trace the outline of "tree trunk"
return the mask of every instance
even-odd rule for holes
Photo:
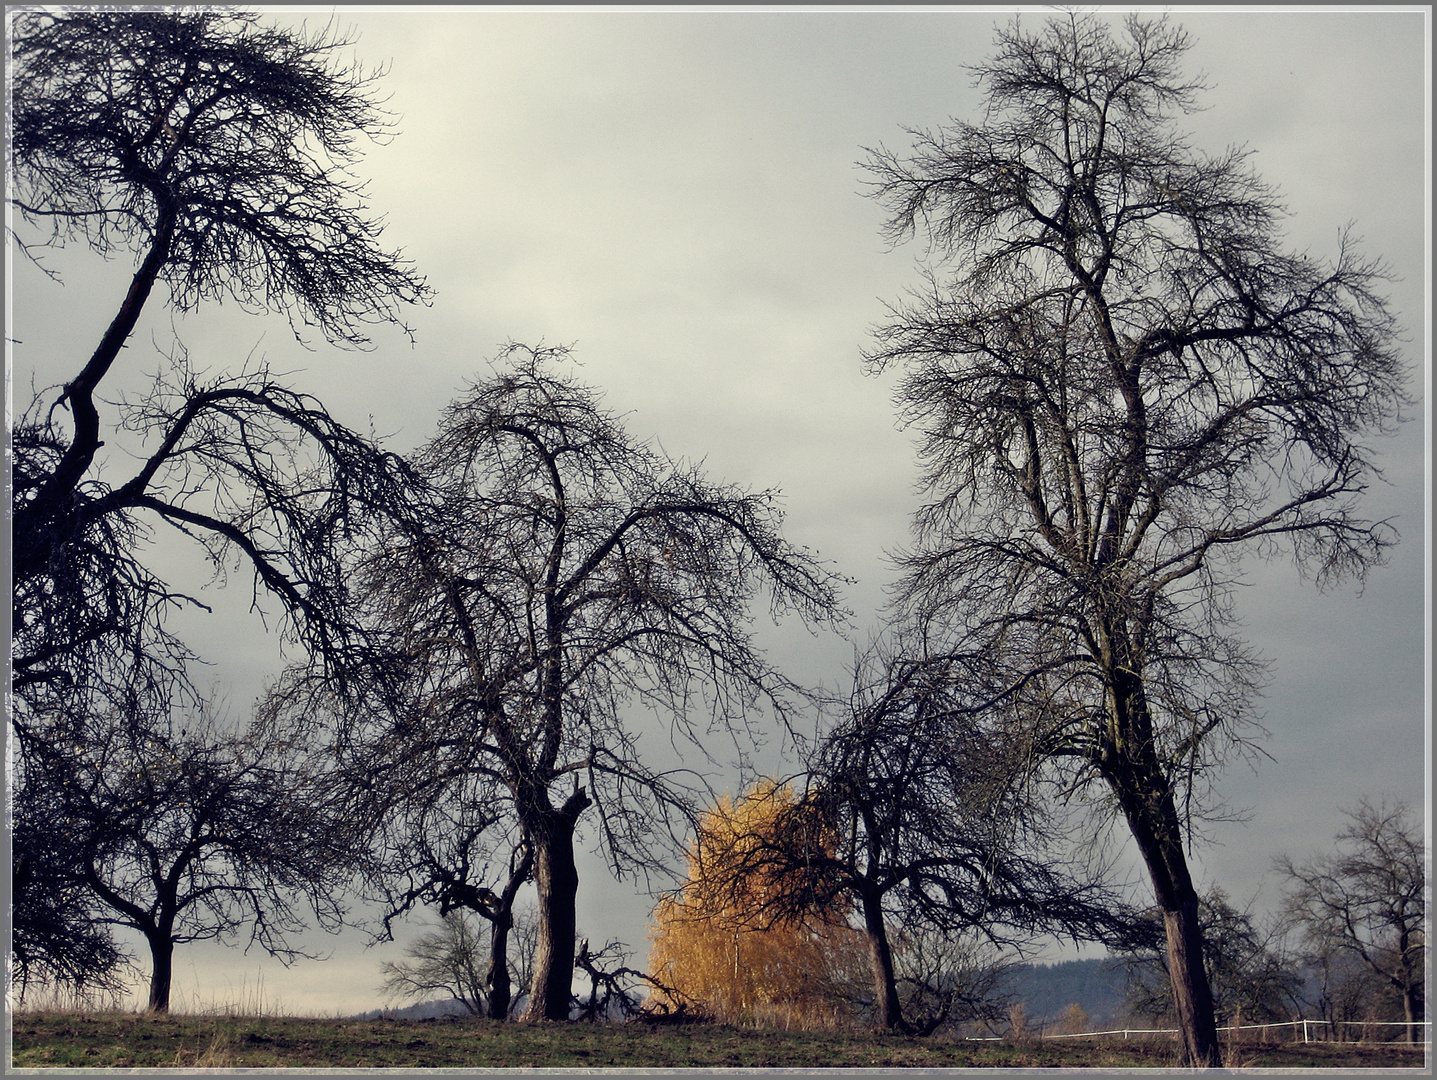
[[[1203,961],[1203,940],[1198,920],[1197,898],[1195,893],[1181,901],[1175,910],[1163,909],[1171,990],[1183,1041],[1186,1063],[1193,1067],[1221,1067],[1221,1057],[1210,987]]]
[[[1158,906],[1163,914],[1171,992],[1183,1043],[1184,1065],[1191,1067],[1221,1067],[1221,1058],[1210,986],[1204,963],[1203,939],[1198,917],[1198,898],[1181,844],[1180,820],[1171,796],[1154,769],[1144,769],[1146,784],[1122,783],[1117,793],[1133,836],[1148,868]]]
[[[508,955],[508,944],[514,925],[513,907],[518,891],[529,879],[532,867],[532,853],[527,843],[521,842],[511,855],[509,877],[502,891],[496,895],[486,888],[476,887],[465,879],[463,875],[446,877],[440,896],[441,914],[457,908],[475,911],[489,924],[489,957],[481,985],[485,1017],[498,1020],[507,1019],[513,1000],[513,982]]]
[[[1408,1044],[1417,1044],[1420,1040],[1417,1022],[1420,1018],[1421,1008],[1420,992],[1415,984],[1410,982],[1403,987],[1403,1000],[1405,1019],[1407,1023],[1406,1031]]]
[[[513,923],[512,913],[506,910],[498,913],[492,922],[490,942],[490,959],[485,978],[487,1005],[487,1014],[490,1019],[503,1020],[507,1018],[512,998],[512,986],[507,957],[507,946]]]
[[[529,1004],[525,1013],[525,1020],[569,1020],[576,932],[576,900],[578,877],[573,848],[573,835],[578,816],[591,802],[583,788],[577,786],[562,808],[536,814],[527,830],[534,854],[534,874],[538,897],[538,934]]]
[[[152,956],[152,969],[147,1010],[153,1013],[168,1013],[170,1009],[174,944],[172,939],[166,934],[147,935],[147,940]]]
[[[904,1023],[897,990],[891,947],[886,930],[879,896],[864,891],[862,902],[875,994],[875,1027],[890,1031],[899,1030]]]
[[[1110,728],[1099,768],[1113,790],[1150,875],[1158,907],[1163,913],[1171,994],[1180,1030],[1185,1067],[1221,1068],[1221,1056],[1210,984],[1205,969],[1203,938],[1198,917],[1198,899],[1182,844],[1182,822],[1168,777],[1156,757],[1152,718],[1147,703],[1140,658],[1126,634],[1110,626],[1104,635],[1114,649],[1108,658]]]

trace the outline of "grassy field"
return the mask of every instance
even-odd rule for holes
[[[810,1067],[833,1068],[1171,1067],[1176,1063],[1172,1044],[1072,1041],[1025,1044],[772,1031],[701,1024],[519,1025],[477,1020],[371,1020],[173,1015],[160,1017],[131,1013],[62,1014],[21,1012],[13,1017],[13,1062],[16,1068],[202,1068],[431,1067],[716,1068]],[[1315,1068],[1423,1068],[1423,1052],[1391,1045],[1269,1044],[1235,1047],[1229,1064],[1242,1067]]]

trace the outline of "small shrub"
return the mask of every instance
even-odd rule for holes
[[[1009,1026],[1008,1037],[1010,1041],[1017,1043],[1026,1043],[1032,1041],[1035,1035],[1028,1016],[1026,1004],[1022,1001],[1017,1001],[1010,1007],[1008,1012]]]
[[[1092,1027],[1089,1015],[1079,1003],[1073,1003],[1066,1007],[1059,1019],[1059,1029],[1061,1033],[1075,1035],[1090,1031]]]

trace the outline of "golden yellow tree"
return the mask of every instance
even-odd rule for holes
[[[793,813],[797,801],[788,786],[765,781],[734,801],[726,796],[701,817],[695,842],[688,854],[688,882],[676,893],[661,897],[655,909],[649,969],[655,980],[674,991],[658,994],[652,1003],[672,1008],[685,998],[696,1003],[720,1021],[802,1027],[836,1026],[852,1013],[854,985],[861,985],[867,957],[863,935],[847,924],[844,911],[809,911],[800,916],[777,917],[772,893],[795,887],[789,879],[753,869],[752,849],[767,843],[783,815]]]

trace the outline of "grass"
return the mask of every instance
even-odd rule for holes
[[[13,1015],[13,1063],[16,1068],[361,1068],[365,1067],[470,1068],[572,1067],[577,1068],[906,1068],[1169,1068],[1177,1063],[1172,1043],[1104,1042],[957,1042],[947,1039],[766,1030],[703,1024],[505,1024],[484,1020],[351,1020],[308,1018],[82,1013],[21,1012]],[[1235,1047],[1232,1064],[1247,1068],[1424,1068],[1424,1052],[1395,1045],[1271,1044]]]

